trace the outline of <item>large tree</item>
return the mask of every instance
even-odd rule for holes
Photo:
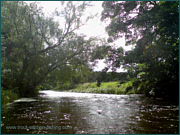
[[[89,62],[93,57],[93,53],[96,48],[96,44],[97,38],[92,38],[86,39],[81,35],[77,35],[74,31],[87,22],[90,17],[85,20],[83,17],[83,13],[89,5],[87,2],[80,2],[76,3],[72,2],[62,2],[61,8],[64,10],[56,10],[54,16],[50,17],[46,17],[36,3],[32,3],[28,6],[25,2],[13,1],[15,2],[7,1],[2,1],[1,4],[1,72],[1,84],[4,89],[13,89],[21,95],[19,96],[31,96],[36,93],[36,87],[40,84],[55,71],[58,71],[62,73],[68,69],[75,70],[83,66],[87,68],[89,67]],[[59,22],[54,21],[55,16],[60,18],[61,21]],[[63,73],[62,76],[66,79],[68,75],[66,77]]]
[[[154,1],[105,1],[102,5],[104,9],[102,13],[102,20],[111,20],[110,24],[106,28],[109,35],[109,41],[113,42],[115,40],[125,35],[126,45],[134,45],[134,49],[130,51],[125,53],[124,57],[121,62],[121,65],[125,65],[134,76],[130,76],[136,78],[137,82],[139,82],[139,85],[136,85],[138,90],[142,89],[148,94],[150,91],[157,96],[165,97],[169,98],[178,99],[179,83],[179,1],[160,1],[162,2]]]

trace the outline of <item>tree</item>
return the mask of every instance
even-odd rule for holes
[[[92,53],[96,48],[96,44],[97,38],[92,38],[86,39],[81,35],[77,35],[74,31],[87,22],[90,17],[83,21],[82,19],[84,10],[90,5],[86,2],[81,2],[81,4],[72,2],[62,2],[63,11],[56,10],[55,15],[61,18],[61,23],[54,21],[54,16],[50,17],[45,17],[40,7],[39,9],[36,3],[31,3],[29,6],[24,2],[19,1],[15,2],[5,1],[1,1],[1,42],[2,40],[1,49],[1,72],[2,78],[1,84],[4,89],[13,89],[18,92],[20,96],[31,96],[37,93],[36,88],[54,72],[60,72],[62,73],[68,69],[77,70],[80,66],[89,67],[88,63],[92,57]]]
[[[179,80],[179,29],[179,1],[165,1],[161,2],[155,1],[122,1],[118,2],[112,1],[104,1],[103,4],[102,20],[111,19],[110,25],[106,27],[106,29],[109,35],[109,41],[113,41],[125,35],[126,45],[133,45],[135,46],[133,50],[126,53],[123,59],[124,63],[121,64],[126,66],[127,68],[133,72],[134,76],[139,82],[137,89],[141,86],[144,86],[145,92],[147,95],[152,89],[156,96],[168,98],[177,100],[178,98],[179,84],[178,86]]]

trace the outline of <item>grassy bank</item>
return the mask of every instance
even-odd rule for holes
[[[132,84],[132,82],[128,81],[128,82],[121,84],[120,84],[117,82],[102,82],[100,88],[99,86],[98,88],[96,83],[87,83],[80,85],[76,86],[78,87],[69,91],[71,92],[75,92],[88,93],[97,93],[112,94],[135,94],[135,90],[133,89],[128,89],[131,88]]]
[[[18,95],[12,91],[10,90],[1,90],[1,105],[6,105],[4,104],[10,103],[17,99],[18,99]]]

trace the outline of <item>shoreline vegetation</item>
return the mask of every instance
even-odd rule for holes
[[[18,93],[17,95],[14,91],[13,93],[13,90],[2,90],[1,88],[1,105],[4,105],[10,103],[19,98]]]
[[[85,83],[77,85],[74,89],[67,90],[63,90],[51,89],[55,91],[72,92],[87,93],[91,93],[108,94],[139,94],[133,88],[131,89],[127,89],[130,88],[132,86],[132,82],[129,81],[125,83],[121,84],[119,82],[115,81],[116,82],[102,82],[100,87],[98,87],[96,82],[92,83]],[[13,90],[1,90],[1,104],[4,105],[10,103],[19,98],[19,97],[17,93],[13,92]]]
[[[144,94],[146,96],[151,96],[157,98],[149,92],[149,93],[140,92],[137,88],[133,87],[133,81],[124,81],[126,82],[120,81],[113,81],[109,82],[101,82],[100,86],[97,85],[97,82],[90,82],[79,84],[75,86],[71,89],[61,89],[53,88],[50,90],[64,92],[70,92],[85,93],[89,93],[106,94],[114,94],[121,95],[138,94]],[[1,90],[1,105],[7,105],[5,104],[11,103],[15,100],[19,99],[21,97],[16,93],[12,91],[14,90]],[[44,89],[38,89],[41,90],[46,90]]]
[[[93,82],[95,83],[87,83],[76,85],[78,86],[74,89],[68,90],[68,92],[73,92],[88,93],[92,93],[109,94],[138,94],[136,90],[132,88],[132,82],[128,81],[128,82],[121,84],[118,82],[102,82],[100,87],[97,86],[97,83]]]

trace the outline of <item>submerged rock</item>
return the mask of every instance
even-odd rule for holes
[[[31,98],[21,98],[19,99],[14,101],[15,103],[18,102],[34,102],[38,100]]]

